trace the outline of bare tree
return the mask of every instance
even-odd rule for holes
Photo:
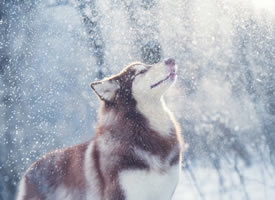
[[[129,0],[123,0],[124,5],[129,17],[128,19],[129,25],[133,30],[135,35],[134,42],[134,51],[139,55],[141,60],[145,63],[151,64],[159,62],[162,56],[162,52],[161,45],[158,39],[159,32],[157,28],[158,22],[157,17],[153,16],[156,14],[153,10],[157,7],[157,1],[153,0],[131,1],[133,0],[127,1]]]
[[[103,71],[108,69],[104,58],[105,56],[105,51],[104,53],[105,46],[100,27],[100,14],[96,6],[96,0],[87,0],[89,1],[81,0],[76,0],[75,5],[79,11],[82,17],[83,23],[86,29],[87,35],[88,35],[88,39],[92,52],[95,57],[97,66],[97,75],[98,79],[103,79],[105,72]]]
[[[1,102],[3,105],[3,112],[1,116],[4,123],[1,132],[0,155],[1,153],[0,162],[0,173],[2,178],[0,180],[0,199],[6,199],[4,200],[14,199],[16,192],[16,186],[19,180],[20,173],[19,168],[21,162],[20,157],[21,153],[18,147],[18,141],[16,140],[17,130],[21,124],[18,116],[23,110],[23,105],[20,98],[21,93],[20,88],[21,74],[20,76],[21,68],[20,61],[24,60],[24,55],[22,54],[15,56],[14,57],[12,48],[13,40],[20,28],[21,30],[20,18],[33,8],[34,5],[32,1],[15,1],[17,0],[7,1],[3,0],[0,4],[0,36],[1,40],[0,47],[0,77],[2,84],[2,91]]]

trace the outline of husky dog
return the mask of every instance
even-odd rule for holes
[[[92,88],[102,102],[100,109],[95,137],[90,141],[79,145],[55,151],[44,156],[30,167],[21,180],[17,200],[167,200],[171,199],[178,182],[181,165],[182,147],[183,143],[179,127],[172,114],[165,105],[162,95],[175,81],[177,68],[174,59],[170,58],[162,63],[150,65],[139,63],[131,64],[116,75],[91,84]]]

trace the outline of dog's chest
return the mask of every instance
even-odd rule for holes
[[[126,200],[150,200],[154,199],[163,200],[170,200],[173,194],[175,189],[178,182],[179,172],[179,164],[174,165],[170,166],[168,159],[164,162],[154,156],[144,154],[143,158],[149,165],[151,169],[142,170],[138,169],[128,170],[124,170],[120,173],[119,177],[119,181],[126,198]]]

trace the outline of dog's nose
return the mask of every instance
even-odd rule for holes
[[[171,58],[170,58],[166,60],[165,61],[166,66],[167,65],[171,65],[174,66],[175,64],[175,59]]]

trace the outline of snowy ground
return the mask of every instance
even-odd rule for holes
[[[200,169],[196,168],[192,170],[192,174],[196,176],[195,181],[192,176],[188,170],[183,170],[182,178],[174,196],[173,200],[214,200],[218,199],[229,200],[240,200],[244,199],[255,200],[271,200],[275,199],[275,192],[274,171],[271,167],[269,168],[263,169],[259,166],[256,167],[246,168],[242,170],[241,179],[243,179],[243,184],[239,176],[234,170],[226,171],[221,171],[223,178],[223,188],[220,184],[221,181],[217,175],[217,171],[213,169],[208,168]]]

